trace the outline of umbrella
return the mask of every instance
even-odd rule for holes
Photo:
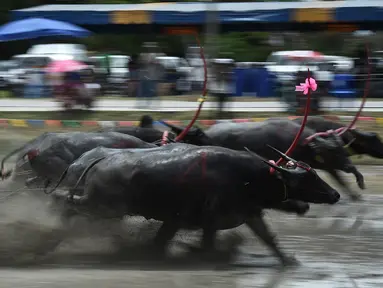
[[[62,73],[67,72],[80,70],[88,68],[88,65],[85,64],[77,61],[71,60],[58,60],[50,63],[47,68],[47,72],[54,73]]]
[[[27,19],[21,20],[8,23],[0,27],[0,41],[9,41],[16,40],[31,39],[40,37],[59,36],[84,37],[90,36],[91,32],[78,26],[69,23],[53,20],[41,18],[29,18]]]

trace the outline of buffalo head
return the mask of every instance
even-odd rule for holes
[[[328,133],[327,135],[317,136],[307,138],[305,144],[309,150],[311,157],[307,157],[310,159],[313,159],[310,164],[316,168],[326,170],[330,169],[339,170],[349,173],[353,172],[353,165],[348,157],[348,153],[344,146],[345,146],[340,136],[335,133]]]
[[[347,145],[347,149],[350,155],[359,154],[359,155],[364,154],[377,158],[383,158],[383,144],[378,134],[373,132],[365,132],[358,130],[354,129],[348,131],[346,140],[350,143]]]
[[[185,143],[191,144],[199,146],[210,145],[212,145],[211,140],[204,132],[201,128],[193,126],[188,132],[182,140]],[[164,121],[160,120],[159,122],[168,127],[172,130],[171,131],[178,135],[180,135],[184,129],[184,128],[178,126],[173,124],[168,123]]]
[[[334,204],[338,202],[340,198],[340,194],[323,180],[319,176],[316,171],[307,164],[301,161],[297,161],[276,149],[270,146],[268,146],[282,157],[287,163],[284,167],[278,166],[273,163],[262,158],[256,154],[251,154],[261,159],[265,163],[275,169],[275,176],[284,182],[285,187],[286,199],[292,199],[312,203],[319,203]]]

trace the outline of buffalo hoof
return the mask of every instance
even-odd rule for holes
[[[12,170],[8,170],[10,171],[2,171],[0,172],[2,180],[4,180],[10,177],[12,172]]]
[[[307,203],[302,203],[298,205],[297,208],[296,213],[297,211],[297,215],[302,216],[306,214],[310,209],[310,205]]]
[[[366,188],[364,181],[365,180],[360,180],[362,181],[357,181],[358,186],[360,189],[365,190]]]
[[[282,265],[285,267],[295,267],[300,266],[301,263],[293,256],[287,256],[282,259]]]

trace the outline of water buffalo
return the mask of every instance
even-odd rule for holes
[[[275,151],[291,164],[283,168],[261,158],[256,154],[214,146],[202,147],[193,146],[185,150],[169,153],[161,149],[148,153],[144,152],[132,153],[126,152],[116,153],[94,161],[84,177],[86,177],[84,195],[75,200],[76,209],[84,209],[93,214],[114,217],[122,217],[126,214],[143,216],[149,219],[154,219],[164,222],[155,238],[155,248],[163,253],[168,242],[179,229],[203,229],[204,233],[202,241],[203,251],[209,251],[214,248],[215,231],[233,228],[245,223],[255,234],[259,236],[284,264],[296,264],[295,259],[286,255],[281,251],[262,218],[262,209],[278,207],[280,203],[288,199],[316,203],[334,204],[340,199],[340,194],[322,180],[311,167],[302,162],[298,162],[276,150]],[[275,170],[270,172],[270,167]]]
[[[231,149],[240,150],[247,147],[256,153],[269,159],[275,159],[275,157],[266,146],[266,143],[280,150],[286,151],[300,128],[299,124],[287,119],[270,119],[262,122],[232,123],[222,123],[214,125],[204,131],[197,128],[198,132],[196,135],[203,134],[203,137],[197,137],[192,141],[198,145],[212,145],[226,147]],[[316,136],[315,131],[309,128],[305,128],[296,149],[292,152],[291,156],[307,163],[314,168],[326,171],[341,184],[352,198],[356,200],[360,198],[359,194],[347,188],[346,184],[341,178],[337,171],[338,170],[354,174],[357,180],[358,185],[361,189],[365,188],[363,175],[356,168],[348,158],[347,151],[343,148],[344,144],[340,137],[333,133],[323,136]],[[168,126],[177,134],[181,133],[182,128],[172,124],[162,121],[162,123]]]
[[[361,131],[357,129],[349,129],[347,132],[341,135],[342,139],[347,144],[347,149],[350,156],[355,155],[361,155],[365,154],[375,158],[383,159],[383,144],[378,134],[373,132],[367,132]],[[306,125],[317,132],[325,132],[329,130],[337,130],[344,127],[342,124],[328,120],[322,117],[309,117]],[[297,118],[293,120],[293,121],[299,124],[302,122],[302,118]]]
[[[98,147],[85,153],[71,164],[67,168],[62,174],[60,178],[54,186],[47,191],[47,194],[51,194],[58,188],[69,190],[69,194],[64,195],[72,198],[83,194],[83,191],[85,182],[83,177],[87,171],[91,168],[93,162],[111,155],[123,152],[127,155],[131,153],[145,152],[146,155],[153,152],[161,151],[165,151],[169,153],[176,152],[181,152],[193,147],[193,145],[185,144],[174,144],[170,145],[154,148],[146,148],[145,150],[141,148],[135,149],[121,149]],[[286,212],[295,213],[299,215],[305,214],[309,209],[309,204],[301,201],[286,200],[273,208]],[[62,197],[62,194],[57,196]]]
[[[27,186],[44,181],[46,186],[51,180],[57,180],[60,176],[70,164],[84,153],[97,147],[100,146],[112,148],[153,148],[158,146],[153,144],[147,143],[135,137],[115,132],[108,132],[100,133],[90,132],[86,133],[80,132],[72,132],[68,133],[56,133],[60,141],[55,140],[48,143],[44,141],[38,145],[30,148],[25,154],[32,169],[36,176],[27,180]]]
[[[67,133],[62,133],[46,132],[31,140],[22,146],[14,150],[9,153],[2,159],[1,164],[1,175],[2,179],[10,177],[16,177],[20,174],[22,174],[31,169],[28,161],[25,161],[24,157],[29,150],[37,148],[43,150],[53,145],[58,142],[65,140],[72,136],[73,132]],[[17,158],[15,167],[11,170],[6,171],[4,168],[5,161],[16,154]],[[79,132],[74,132],[74,133],[78,133]]]

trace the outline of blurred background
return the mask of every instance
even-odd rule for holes
[[[118,0],[112,1],[86,0],[80,1],[54,0],[2,0],[0,20],[3,24],[35,17],[62,21],[80,26],[90,32],[85,36],[65,33],[37,34],[26,24],[18,29],[30,29],[21,36],[15,32],[16,38],[0,32],[1,45],[0,80],[2,98],[51,98],[57,100],[67,109],[74,108],[78,103],[90,109],[98,97],[110,97],[126,99],[171,99],[196,100],[203,88],[204,70],[198,43],[190,31],[200,34],[208,69],[208,94],[218,102],[218,118],[225,117],[223,110],[227,101],[276,101],[285,103],[287,112],[300,114],[305,100],[294,88],[306,79],[308,67],[320,88],[313,94],[312,113],[322,113],[321,102],[331,99],[331,109],[341,109],[344,105],[351,108],[359,106],[348,101],[361,98],[367,72],[365,42],[369,44],[372,79],[368,98],[383,98],[381,94],[383,59],[382,34],[379,29],[383,16],[374,0],[358,1],[246,2],[159,2]],[[137,109],[154,105],[149,102],[137,102]]]

